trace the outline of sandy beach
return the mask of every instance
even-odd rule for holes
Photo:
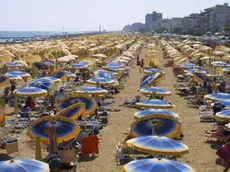
[[[77,172],[97,172],[101,171],[108,172],[116,172],[120,170],[122,166],[118,166],[115,160],[116,150],[116,145],[127,137],[129,127],[133,120],[133,114],[139,110],[135,109],[118,106],[126,99],[132,98],[139,94],[137,90],[139,86],[141,77],[143,76],[143,73],[139,73],[139,68],[134,62],[130,72],[130,76],[125,84],[125,89],[121,90],[119,95],[115,95],[115,99],[116,104],[112,106],[112,109],[120,110],[117,112],[111,112],[109,119],[109,124],[101,130],[102,138],[100,145],[100,153],[96,158],[92,159],[90,158],[84,161],[78,162]],[[188,145],[190,149],[190,153],[178,159],[178,161],[183,162],[191,166],[198,172],[208,172],[221,171],[223,167],[216,165],[214,161],[218,158],[215,152],[219,145],[213,145],[209,143],[205,143],[207,139],[204,135],[204,131],[211,129],[211,124],[200,123],[199,114],[198,109],[192,108],[188,108],[186,100],[182,97],[175,94],[173,85],[176,81],[171,68],[162,68],[166,73],[166,79],[159,84],[160,87],[167,89],[174,94],[166,99],[176,105],[176,109],[171,110],[178,113],[183,122],[182,127],[183,134],[185,135],[183,142]],[[35,143],[28,138],[24,132],[16,137],[20,137],[19,142],[19,153],[12,154],[12,157],[19,158],[35,158]],[[146,51],[143,47],[140,57],[144,57]],[[44,158],[46,155],[46,150],[44,145],[43,154]],[[161,66],[165,62],[161,54]],[[158,51],[161,51],[158,46]],[[0,152],[4,154],[4,151]]]

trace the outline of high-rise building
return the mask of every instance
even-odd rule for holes
[[[152,14],[147,14],[145,18],[145,25],[147,28],[151,28],[152,29],[156,26],[156,22],[159,20],[161,20],[163,15],[161,14],[163,13],[158,13],[155,11],[154,10]]]
[[[153,15],[151,14],[146,14],[145,19],[145,25],[147,28],[151,28],[152,27]]]

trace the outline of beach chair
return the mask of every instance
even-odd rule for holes
[[[203,95],[196,95],[196,96],[188,98],[187,101],[187,106],[190,107],[194,107],[199,108],[203,101]]]
[[[125,145],[125,148],[123,143],[118,143],[118,145],[116,145],[116,161],[117,165],[120,165],[124,163],[122,162],[128,162],[133,160],[133,155],[132,157],[133,151],[134,150],[126,147]]]
[[[205,137],[207,137],[207,142],[212,141],[214,140],[212,139],[216,139],[217,141],[226,142],[228,138],[228,136],[227,135],[223,135],[223,133],[221,132],[218,132],[214,133],[210,133],[212,134],[207,133],[206,132]]]

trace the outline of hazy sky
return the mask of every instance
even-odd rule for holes
[[[108,30],[116,30],[121,29],[126,24],[137,22],[144,22],[146,13],[150,13],[153,11],[162,12],[164,18],[177,17],[182,17],[194,12],[199,12],[205,8],[213,6],[216,4],[222,4],[227,1],[230,6],[230,0],[80,0],[9,0],[0,0],[0,30],[6,30],[41,31],[61,31],[64,26],[66,31],[81,31],[98,30],[99,24],[101,24],[102,28]]]

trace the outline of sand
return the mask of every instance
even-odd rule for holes
[[[88,159],[88,161],[80,162],[78,163],[77,172],[116,172],[120,170],[122,166],[117,166],[115,159],[116,151],[116,145],[121,142],[127,137],[128,129],[133,120],[133,114],[138,111],[135,109],[120,107],[118,106],[126,99],[132,98],[138,94],[137,90],[139,86],[141,77],[143,76],[143,73],[139,73],[139,68],[134,64],[134,68],[131,68],[130,75],[124,89],[117,95],[115,97],[116,104],[111,108],[121,110],[118,112],[111,112],[109,119],[109,123],[101,132],[102,136],[102,140],[100,143],[100,152],[98,156],[94,159]],[[190,149],[190,153],[177,160],[183,162],[189,165],[194,168],[198,172],[209,172],[220,171],[224,168],[214,164],[217,158],[216,151],[216,145],[212,145],[206,142],[207,139],[204,136],[204,131],[211,129],[211,124],[200,123],[199,118],[199,113],[198,109],[188,108],[186,104],[187,102],[181,97],[175,94],[174,94],[166,99],[176,105],[176,108],[172,110],[177,112],[183,122],[182,129],[185,136],[183,142],[187,144]],[[20,135],[19,146],[19,153],[12,154],[12,157],[21,158],[35,158],[35,146],[33,142],[23,133]],[[173,83],[177,82],[176,81],[173,75],[171,68],[162,68],[166,73],[166,79],[158,85],[169,90],[174,93]],[[141,56],[144,57],[145,53],[145,48],[141,52]],[[43,152],[43,156],[47,155],[44,148]],[[161,63],[163,66],[164,61],[161,56]]]

